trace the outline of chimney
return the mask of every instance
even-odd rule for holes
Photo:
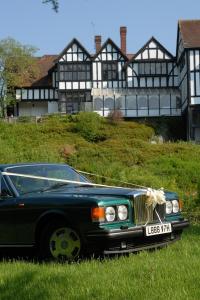
[[[121,27],[120,28],[121,45],[121,50],[126,56],[126,41],[127,27],[123,27],[125,26]]]
[[[96,53],[100,50],[101,46],[101,36],[99,35],[97,36],[95,36],[95,43]]]

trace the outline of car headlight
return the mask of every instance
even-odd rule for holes
[[[120,207],[119,205],[117,209],[118,215],[119,220],[123,221],[127,219],[128,215],[128,210],[126,206],[124,205],[120,205]]]
[[[166,214],[171,214],[173,209],[172,202],[170,201],[166,201]]]
[[[115,220],[116,216],[115,208],[113,207],[106,207],[105,212],[105,217],[108,222],[111,222]]]
[[[173,209],[173,213],[178,213],[179,211],[179,204],[178,200],[172,200]]]

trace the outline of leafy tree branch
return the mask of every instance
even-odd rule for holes
[[[37,62],[37,59],[33,56],[37,49],[32,46],[23,45],[15,40],[11,38],[7,38],[0,41],[0,116],[5,117],[6,113],[6,106],[15,102],[15,91],[16,87],[23,87],[30,83],[33,79],[37,77],[39,70]]]
[[[55,10],[55,12],[58,12],[59,6],[59,0],[42,0],[43,3],[51,3],[52,5],[53,10]]]

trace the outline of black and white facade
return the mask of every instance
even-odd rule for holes
[[[180,21],[178,26],[177,43],[177,52],[175,57],[153,37],[134,55],[126,54],[126,28],[121,26],[121,45],[120,49],[110,38],[101,46],[101,36],[95,36],[96,52],[93,56],[85,49],[77,39],[73,39],[60,55],[42,58],[41,63],[45,64],[47,59],[50,68],[44,68],[43,79],[21,89],[16,88],[16,98],[18,102],[16,110],[16,115],[41,115],[58,112],[71,114],[81,111],[94,111],[105,117],[115,110],[120,110],[125,118],[157,118],[165,116],[169,117],[184,118],[187,125],[187,138],[194,140],[200,140],[200,40],[198,47],[190,42],[189,48],[187,43],[188,25],[191,21]],[[191,26],[198,26],[200,35],[200,20]]]

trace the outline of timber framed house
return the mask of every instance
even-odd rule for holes
[[[105,117],[115,110],[120,110],[125,118],[158,118],[167,117],[182,118],[186,124],[188,140],[200,140],[200,20],[178,21],[176,56],[172,55],[160,42],[153,37],[135,54],[127,54],[126,46],[127,27],[120,27],[121,44],[119,48],[109,37],[102,45],[101,36],[95,36],[96,54],[90,54],[78,40],[74,38],[59,55],[46,55],[38,59],[38,65],[40,69],[40,74],[37,79],[24,85],[23,88],[16,88],[16,96],[17,102],[14,114],[18,116],[36,116],[58,112],[72,114],[81,111],[94,111]]]

